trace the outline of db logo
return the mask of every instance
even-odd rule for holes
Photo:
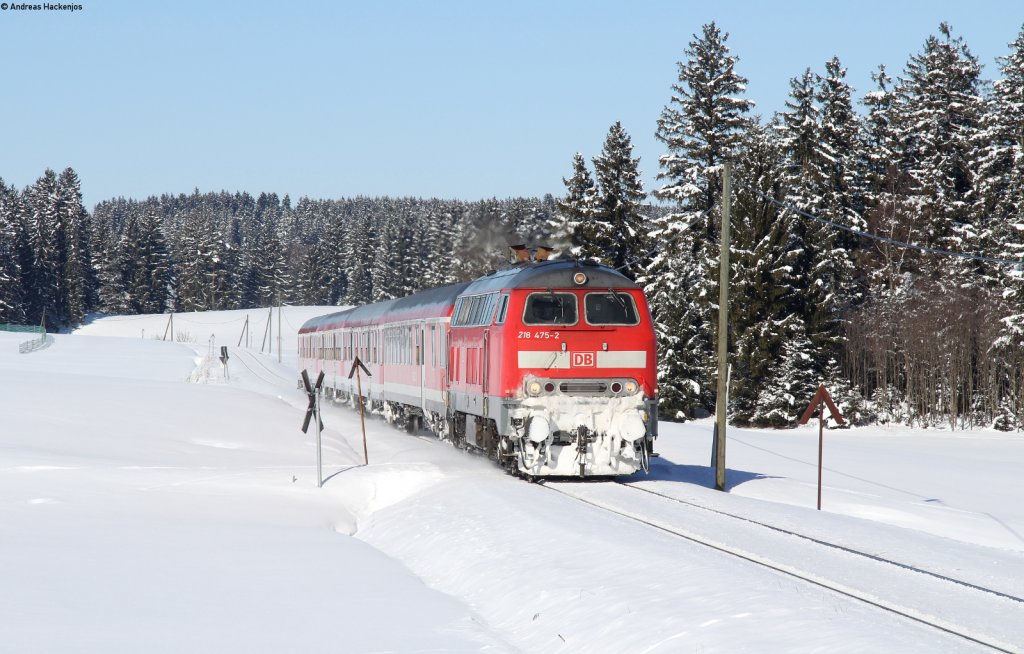
[[[572,367],[594,367],[596,364],[596,352],[571,352],[570,365]]]

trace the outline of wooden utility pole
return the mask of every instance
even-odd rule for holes
[[[270,337],[270,347],[272,353],[272,332],[271,328],[272,322],[272,307],[269,308],[270,312],[267,323],[265,327],[265,331],[263,339],[261,343],[261,353],[263,353],[266,346],[268,342],[268,333]]]
[[[282,361],[282,355],[281,351],[282,343],[281,317],[282,307],[280,301],[279,303],[278,310],[278,360],[280,364]]]
[[[241,347],[242,341],[248,334],[249,320],[249,316],[247,314],[241,335],[238,343],[238,347]],[[248,348],[248,340],[246,345]]]
[[[728,310],[729,259],[730,237],[731,191],[731,162],[725,161],[723,168],[723,191],[721,233],[720,237],[721,247],[720,262],[718,332],[718,361],[716,419],[717,437],[715,441],[715,458],[716,466],[715,489],[724,491],[726,486],[726,460],[727,396],[727,384]]]
[[[166,341],[168,336],[168,331],[170,334],[170,339],[172,343],[174,341],[173,320],[174,313],[172,311],[169,315],[169,319],[165,329],[164,335],[162,340]]]

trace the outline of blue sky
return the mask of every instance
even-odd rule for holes
[[[747,94],[764,116],[783,108],[791,79],[808,67],[820,72],[834,54],[842,60],[858,97],[871,86],[870,74],[881,62],[896,74],[945,19],[982,61],[986,78],[996,75],[995,57],[1004,55],[1024,24],[1024,6],[1017,2],[876,1],[846,2],[531,1],[311,2],[129,2],[74,0],[85,7],[81,12],[0,11],[0,178],[23,188],[48,168],[74,167],[81,177],[87,206],[111,197],[228,189],[328,198],[358,195],[405,195],[470,199],[563,193],[574,152],[597,155],[610,125],[618,119],[632,137],[648,191],[656,187],[657,158],[665,150],[654,138],[656,120],[668,99],[684,49],[703,24],[714,20],[726,32],[740,72],[750,80]]]

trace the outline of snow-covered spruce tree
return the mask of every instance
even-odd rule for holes
[[[274,306],[289,299],[291,284],[288,274],[288,265],[284,255],[285,250],[279,238],[277,221],[278,213],[275,208],[276,196],[271,199],[267,194],[261,194],[257,204],[258,210],[254,221],[258,225],[249,230],[250,236],[242,241],[242,305],[247,308]]]
[[[370,271],[372,289],[371,302],[377,302],[392,299],[400,296],[400,288],[402,283],[400,266],[407,247],[399,223],[399,217],[387,211],[379,224],[379,247],[374,248],[375,254]]]
[[[893,80],[886,72],[883,64],[871,76],[877,87],[865,93],[861,101],[867,110],[867,115],[861,125],[859,154],[862,158],[861,165],[865,172],[865,196],[864,203],[870,207],[884,202],[878,195],[890,184],[890,172],[899,155],[898,150],[899,145],[895,134],[893,110],[896,95],[892,87]],[[871,225],[872,230],[878,225]]]
[[[570,255],[579,258],[592,258],[594,253],[590,251],[587,243],[578,239],[584,236],[587,227],[592,221],[595,210],[597,188],[583,155],[577,151],[573,158],[573,172],[569,177],[562,180],[566,188],[566,195],[557,202],[558,213],[561,218],[561,223],[555,232],[554,238],[558,241],[558,246]]]
[[[894,116],[902,149],[902,165],[915,182],[914,196],[919,234],[923,245],[961,252],[978,250],[980,225],[973,211],[977,163],[974,144],[978,140],[983,108],[979,62],[960,37],[953,38],[949,24],[941,23],[940,28],[941,37],[929,36],[922,52],[911,57],[896,88],[897,98],[894,108]],[[922,256],[918,268],[948,287],[958,287],[966,281],[963,274],[978,267],[973,263]]]
[[[342,253],[342,257],[347,285],[344,303],[357,306],[370,302],[373,294],[371,270],[374,259],[378,256],[384,256],[376,251],[376,227],[375,220],[371,214],[370,198],[355,198],[347,209],[350,213],[346,218],[348,236]]]
[[[721,188],[721,164],[735,154],[751,122],[747,115],[754,103],[742,98],[747,80],[734,72],[737,59],[726,46],[727,36],[712,22],[693,38],[685,52],[686,60],[679,63],[678,81],[672,87],[673,95],[659,117],[656,137],[666,145],[667,152],[660,157],[658,179],[666,181],[654,196],[675,204],[676,210],[656,220],[650,237],[661,246],[644,273],[643,284],[652,304],[659,342],[659,387],[664,416],[678,420],[712,408],[715,399],[712,344],[716,328],[717,274]]]
[[[29,272],[25,289],[30,322],[38,324],[45,318],[48,329],[62,324],[62,309],[60,302],[63,261],[66,254],[66,235],[57,200],[57,181],[55,172],[48,168],[36,182],[25,190],[24,197],[27,213],[27,229],[33,257],[33,265]]]
[[[424,240],[425,261],[424,288],[432,288],[447,285],[455,281],[450,264],[455,245],[454,239],[456,227],[460,222],[463,211],[462,203],[450,201],[438,201],[431,209],[426,221]]]
[[[849,86],[844,82],[845,72],[836,58],[827,63],[824,79],[808,71],[791,82],[791,97],[783,114],[781,128],[783,147],[788,159],[787,200],[799,210],[851,228],[864,229],[860,214],[861,184],[855,147],[858,128],[851,102]],[[811,378],[828,386],[839,402],[849,401],[849,385],[842,375],[841,364],[846,332],[842,323],[843,316],[859,298],[851,250],[857,243],[851,235],[823,222],[797,214],[790,220],[793,242],[790,249],[795,253],[792,276],[799,293],[793,295],[792,309],[801,319],[790,328],[803,327],[809,345],[803,365]]]
[[[229,273],[227,266],[227,251],[229,247],[223,234],[216,224],[215,219],[204,207],[188,213],[182,224],[176,249],[177,295],[178,307],[184,311],[221,310],[229,307],[230,288]]]
[[[329,217],[319,241],[307,246],[299,279],[298,296],[305,304],[338,305],[345,295],[346,279],[341,254],[343,250],[345,230],[342,220],[342,213],[333,207],[324,207],[329,213]]]
[[[823,283],[818,287],[815,308],[804,317],[808,323],[808,334],[815,352],[824,362],[819,371],[819,382],[825,382],[837,403],[855,420],[854,409],[862,405],[862,397],[851,388],[848,372],[843,370],[842,361],[846,348],[847,325],[851,312],[864,301],[866,278],[856,262],[864,258],[859,254],[865,244],[856,235],[818,222],[811,233],[812,243],[817,245],[815,274]],[[818,80],[817,100],[820,108],[821,125],[817,155],[817,161],[823,182],[820,208],[822,215],[848,228],[863,232],[867,227],[864,202],[866,173],[863,156],[859,149],[861,128],[859,118],[853,108],[852,89],[845,80],[846,72],[838,58],[834,57],[825,63],[825,75]]]
[[[602,249],[597,258],[633,280],[645,269],[648,244],[645,226],[646,219],[641,212],[641,206],[646,197],[638,169],[639,159],[632,158],[632,144],[629,136],[618,121],[610,127],[601,154],[593,159],[597,183],[597,192],[592,225],[602,231],[594,233],[592,242]]]
[[[82,204],[79,178],[72,168],[67,168],[59,177],[49,168],[24,194],[28,216],[27,227],[32,250],[33,266],[27,278],[26,298],[32,298],[27,308],[32,322],[41,319],[45,310],[47,326],[63,326],[79,323],[88,307],[92,281],[90,277],[91,260],[89,241],[89,217]]]
[[[812,363],[809,351],[812,347],[801,318],[798,314],[792,314],[775,327],[782,339],[780,355],[772,364],[761,387],[755,406],[753,424],[762,427],[787,427],[795,425],[817,387],[814,374],[808,374]]]
[[[173,279],[169,248],[162,231],[161,219],[155,206],[147,206],[140,215],[131,214],[127,218],[118,248],[117,254],[120,258],[120,266],[126,297],[127,313],[162,313],[170,308]]]
[[[864,199],[866,180],[864,157],[860,148],[861,122],[853,107],[852,90],[845,80],[846,72],[836,57],[825,63],[826,76],[819,78],[817,97],[820,108],[821,127],[818,154],[818,160],[824,181],[821,211],[835,222],[858,231],[863,231],[868,227],[864,217]],[[834,253],[834,277],[838,304],[843,307],[853,306],[863,300],[863,287],[865,282],[855,264],[864,242],[850,232],[833,230],[825,225],[824,229],[835,234]]]
[[[979,215],[988,216],[991,224],[990,239],[986,249],[995,252],[999,258],[1024,261],[1024,28],[1010,46],[1009,54],[999,59],[1001,77],[994,82],[984,125],[983,143],[985,147],[980,168]],[[1010,430],[1024,424],[1024,273],[1019,267],[1003,265],[995,270],[1005,305],[999,334],[990,351],[996,363],[990,373],[988,395],[995,412],[994,425],[999,429]]]
[[[80,180],[76,172],[70,166],[60,174],[57,184],[60,209],[67,234],[66,239],[66,253],[63,263],[63,278],[61,303],[64,307],[64,316],[65,324],[72,325],[80,323],[86,314],[93,307],[92,301],[96,295],[97,281],[92,272],[91,249],[91,217],[83,206]]]
[[[18,193],[14,187],[8,187],[0,177],[0,323],[21,323],[25,320],[23,301],[22,276],[17,249],[17,246],[22,228],[18,208]]]
[[[869,245],[856,253],[856,261],[865,278],[864,300],[853,313],[847,326],[847,365],[851,380],[878,407],[880,416],[894,418],[902,413],[897,408],[904,396],[902,362],[903,353],[899,351],[901,317],[909,288],[905,265],[909,252],[906,248],[882,241],[871,241]],[[884,66],[871,75],[877,86],[862,98],[868,113],[862,124],[860,139],[861,166],[865,172],[864,202],[867,231],[904,242],[917,238],[911,227],[914,208],[911,194],[916,185],[901,163],[901,139],[895,114],[897,96]]]
[[[331,252],[324,242],[320,241],[306,247],[306,251],[298,279],[298,287],[296,295],[303,304],[312,305],[329,305],[330,285]]]
[[[779,327],[793,313],[794,297],[801,291],[793,286],[793,261],[798,253],[791,247],[791,213],[785,212],[763,196],[783,201],[786,170],[777,124],[764,127],[756,126],[750,130],[742,155],[737,158],[736,178],[744,180],[744,185],[738,187],[733,210],[731,260],[734,271],[729,293],[743,300],[732,305],[730,312],[734,342],[733,366],[730,396],[730,416],[739,426],[765,422],[762,394],[782,356],[782,345],[785,335]]]
[[[981,93],[980,65],[961,38],[952,36],[949,24],[940,24],[940,37],[929,36],[921,53],[911,57],[896,88],[895,123],[903,147],[901,164],[916,185],[909,193],[917,211],[909,216],[915,240],[927,246],[958,252],[979,252],[988,227],[987,221],[975,213],[978,160],[975,144],[979,141],[983,104]],[[929,292],[929,309],[920,313],[940,321],[950,342],[929,372],[913,382],[924,395],[907,399],[931,414],[923,420],[954,422],[958,416],[972,411],[971,391],[978,386],[975,374],[984,323],[976,320],[976,308],[993,304],[990,290],[982,279],[989,273],[979,261],[922,254],[907,258],[916,292]],[[952,352],[970,351],[970,355],[953,359]],[[939,390],[933,399],[930,395],[937,386]]]
[[[98,298],[97,307],[99,311],[110,314],[121,314],[130,312],[122,265],[124,258],[120,250],[120,238],[114,225],[113,208],[109,203],[101,203],[94,213],[92,225],[91,245],[94,275],[98,281]],[[122,200],[119,213],[124,214],[127,202]]]
[[[425,203],[419,199],[406,199],[400,213],[400,224],[402,228],[402,240],[405,248],[404,253],[400,261],[400,278],[397,285],[396,296],[403,297],[422,290],[427,287],[424,282],[424,275],[427,267],[425,261],[427,254],[425,250],[427,210]]]

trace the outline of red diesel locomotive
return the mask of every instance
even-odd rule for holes
[[[482,449],[511,471],[528,476],[593,476],[626,475],[647,467],[657,429],[655,339],[650,312],[641,288],[609,267],[583,261],[552,260],[517,265],[468,282],[425,291],[403,298],[367,305],[311,319],[299,330],[299,368],[325,374],[324,387],[328,396],[355,403],[356,382],[347,376],[357,356],[372,373],[362,384],[363,401],[391,422],[416,427],[423,424],[441,438],[460,446]]]

